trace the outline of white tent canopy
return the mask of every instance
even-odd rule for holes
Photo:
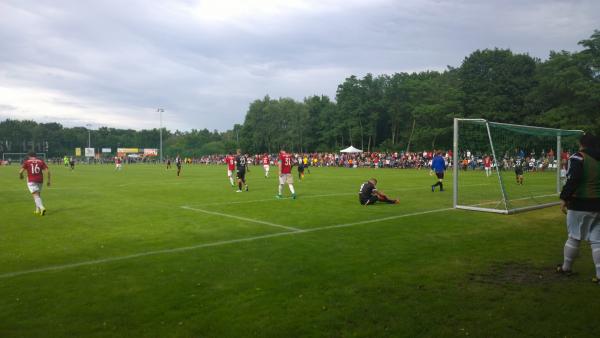
[[[340,150],[341,153],[362,153],[363,151],[354,147],[351,145],[350,147]]]

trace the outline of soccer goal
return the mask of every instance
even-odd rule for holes
[[[576,130],[567,130],[501,123],[493,122],[482,119],[470,119],[454,118],[453,199],[454,208],[508,214],[551,206],[559,204],[558,195],[564,183],[566,171],[566,156],[578,150],[578,140],[584,131]],[[517,175],[522,172],[522,183],[517,179]]]
[[[3,152],[2,157],[3,162],[7,162],[9,161],[12,163],[20,163],[27,158],[27,153],[4,153]],[[41,159],[45,161],[47,160],[46,155],[46,153],[36,153],[36,156]]]

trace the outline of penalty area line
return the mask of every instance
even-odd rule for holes
[[[184,209],[203,213],[211,215],[221,216],[249,222],[266,225],[273,227],[283,228],[284,229],[297,232],[303,230],[297,228],[278,224],[265,221],[248,218],[240,216],[223,213],[212,211],[186,206],[181,206],[180,208]]]
[[[176,248],[148,251],[135,254],[113,257],[54,266],[11,272],[0,274],[0,279],[5,279],[29,274],[63,270],[73,268],[109,263],[163,254],[167,254],[183,252],[199,249],[246,242],[250,242],[263,239],[295,235],[326,230],[340,228],[352,227],[353,226],[397,219],[452,210],[454,208],[443,208],[437,209],[375,219],[348,223],[338,224],[308,229],[276,233],[243,238],[237,239],[220,241],[195,245]]]

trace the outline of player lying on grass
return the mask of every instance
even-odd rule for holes
[[[50,172],[47,166],[43,160],[36,158],[36,154],[33,152],[28,152],[28,159],[23,164],[19,172],[20,179],[24,179],[23,172],[26,171],[28,176],[27,183],[28,188],[33,197],[36,208],[34,213],[43,216],[47,213],[45,207],[44,208],[40,194],[43,186],[43,171],[46,171],[47,181],[47,186],[50,186]]]
[[[557,266],[557,272],[570,275],[573,262],[578,255],[581,240],[589,241],[592,249],[592,256],[597,274],[591,279],[595,283],[600,284],[600,138],[589,134],[581,136],[579,151],[570,157],[566,183],[560,195],[561,203],[561,209],[567,216],[567,221],[568,238],[564,246],[564,259],[563,264]]]
[[[400,200],[396,199],[391,199],[386,195],[382,192],[378,191],[376,187],[377,181],[374,177],[365,182],[361,186],[359,192],[359,200],[360,204],[365,206],[374,204],[379,201],[391,204],[398,204]]]

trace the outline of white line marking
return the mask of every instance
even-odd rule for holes
[[[281,228],[292,231],[302,231],[301,229],[269,222],[265,221],[248,218],[229,214],[206,210],[197,208],[193,208],[188,206],[181,206],[182,209],[205,213],[206,214],[214,215],[231,218],[249,222],[255,223]]]
[[[273,198],[268,199],[261,199],[249,200],[237,201],[221,202],[202,204],[204,206],[211,205],[209,206],[220,205],[241,204],[261,202],[275,202],[279,199]],[[352,195],[358,195],[358,192],[350,192],[346,193],[334,193],[330,194],[308,195],[301,195],[299,198],[303,199],[312,198],[330,197]],[[386,192],[394,192],[415,191],[417,190],[430,191],[430,187],[426,186],[422,186],[418,187],[403,189],[398,189],[386,190]],[[463,187],[482,186],[487,186],[491,184],[474,184],[472,185],[466,185]],[[291,199],[291,197],[284,197],[278,200],[288,199]]]
[[[545,197],[551,197],[560,195],[557,193],[552,193],[554,194],[543,195],[533,196],[528,196],[521,198],[513,199],[509,199],[509,203],[511,201],[520,201],[530,199],[540,198]],[[494,204],[500,204],[502,203],[501,199],[500,201],[492,201],[475,204],[472,206],[480,206]]]
[[[237,239],[220,241],[170,249],[155,250],[128,255],[80,262],[34,269],[29,270],[25,270],[0,274],[0,279],[4,279],[33,273],[54,271],[86,266],[120,261],[161,254],[167,254],[187,251],[210,247],[214,247],[219,246],[244,242],[248,242],[263,239],[286,236],[339,228],[351,227],[352,226],[408,217],[426,214],[454,210],[451,208],[437,209],[382,218],[356,222],[326,226],[303,230],[277,233]]]

